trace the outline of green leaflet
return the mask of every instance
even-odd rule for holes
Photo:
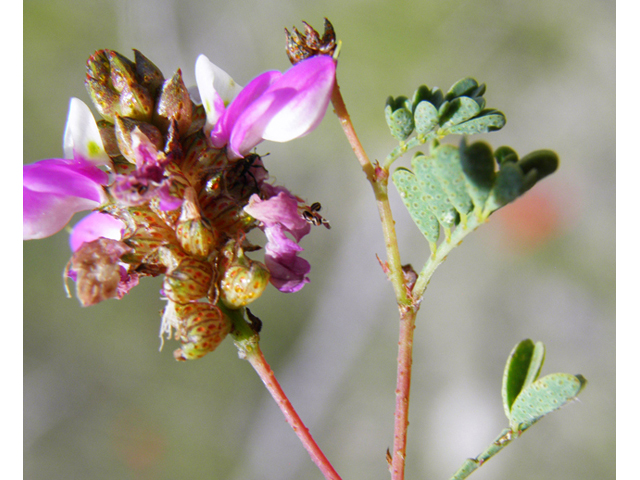
[[[420,135],[425,135],[435,129],[438,125],[439,118],[437,109],[433,104],[428,101],[424,100],[417,105],[414,111],[415,131]]]
[[[435,251],[435,246],[438,240],[440,229],[438,221],[435,215],[428,207],[427,193],[422,191],[414,174],[406,168],[398,168],[393,174],[392,179],[398,190],[402,199],[414,222],[430,244],[432,251]]]
[[[406,97],[401,96],[397,98],[389,97],[385,108],[385,118],[392,134],[398,141],[404,141],[410,136],[414,129],[414,121],[413,114],[410,109],[411,105]]]
[[[446,193],[449,201],[458,212],[460,214],[463,224],[465,224],[467,215],[473,208],[473,202],[468,192],[459,152],[458,148],[452,145],[441,145],[433,147],[433,154],[437,160],[433,162],[433,173]]]
[[[503,113],[492,109],[482,111],[475,117],[462,123],[444,128],[439,131],[439,136],[444,136],[450,134],[456,134],[469,135],[494,131],[501,129],[506,123],[506,119]]]
[[[538,379],[545,357],[545,349],[542,342],[536,342],[527,339],[518,343],[511,352],[506,364],[503,376],[502,393],[504,410],[510,424],[511,430],[517,435],[528,428],[545,415],[560,408],[574,399],[586,384],[585,378],[580,375],[572,375],[564,373],[554,373]]]
[[[512,351],[506,364],[503,376],[502,392],[503,404],[506,416],[510,419],[512,406],[515,400],[522,390],[537,379],[544,361],[545,351],[544,345],[540,342],[535,343],[528,338],[516,345]]]
[[[458,213],[451,203],[447,191],[444,189],[436,175],[436,170],[435,163],[443,160],[437,156],[437,150],[433,156],[428,157],[421,154],[416,154],[413,158],[411,163],[415,175],[418,182],[418,186],[423,193],[428,207],[435,215],[447,234],[458,222],[459,217]]]
[[[441,130],[446,131],[451,127],[458,125],[466,121],[471,119],[480,113],[480,107],[476,101],[469,97],[464,96],[455,99],[449,103],[447,109],[440,118]]]
[[[462,139],[459,150],[462,168],[465,175],[467,190],[471,197],[475,206],[477,214],[482,212],[486,201],[493,186],[496,174],[495,169],[495,161],[490,147],[486,144],[482,142],[477,142],[467,146],[465,138]]]
[[[581,375],[572,375],[564,373],[554,373],[546,376],[525,387],[515,400],[511,409],[510,426],[513,431],[524,431],[544,416],[560,408],[574,399],[586,384],[586,379]]]

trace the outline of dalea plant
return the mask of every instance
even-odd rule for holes
[[[91,211],[70,230],[71,257],[65,268],[65,278],[75,282],[77,296],[83,307],[126,295],[145,276],[163,276],[161,295],[166,302],[161,319],[160,338],[179,342],[173,354],[177,361],[198,360],[213,351],[228,336],[232,336],[242,358],[250,361],[325,478],[340,478],[311,436],[277,382],[258,345],[262,321],[248,309],[270,285],[285,293],[295,293],[309,282],[310,263],[300,256],[300,241],[315,227],[330,227],[320,213],[320,202],[308,203],[284,187],[270,182],[267,166],[274,158],[261,156],[255,148],[264,140],[286,142],[310,133],[321,122],[330,101],[374,194],[387,251],[381,268],[393,286],[400,315],[394,442],[386,454],[392,480],[404,479],[413,339],[416,317],[431,276],[448,254],[497,210],[521,196],[558,167],[558,157],[551,150],[540,150],[521,156],[506,145],[495,150],[486,143],[469,141],[468,136],[502,129],[506,121],[502,112],[486,106],[486,86],[469,77],[458,81],[447,92],[422,85],[411,96],[389,97],[383,112],[392,135],[399,143],[382,162],[371,162],[359,142],[337,85],[336,74],[340,45],[328,20],[322,36],[306,23],[304,32],[286,30],[286,52],[293,66],[285,72],[269,71],[258,75],[243,88],[203,55],[195,63],[197,87],[188,89],[179,70],[168,79],[145,55],[135,50],[133,61],[112,50],[98,50],[88,59],[85,84],[99,120],[79,98],[71,99],[63,143],[63,157],[43,160],[24,166],[24,239],[40,239],[62,230],[76,212]],[[503,373],[502,399],[509,425],[477,457],[467,459],[452,478],[463,479],[547,414],[574,400],[587,381],[582,376],[557,373],[538,378],[545,356],[544,345],[527,339],[514,346]],[[427,261],[419,271],[401,262],[388,195],[390,178],[426,241]],[[249,242],[246,235],[256,227],[267,236],[263,249]],[[412,150],[411,168],[394,168],[395,161]],[[442,143],[443,137],[459,135],[456,142]]]

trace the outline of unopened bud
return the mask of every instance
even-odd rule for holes
[[[162,85],[164,78],[162,73],[159,68],[140,52],[138,50],[134,49],[136,73],[141,85],[147,89],[152,97],[155,98],[157,91]]]
[[[172,120],[176,121],[178,126],[178,130],[181,135],[187,132],[192,120],[192,102],[188,90],[183,81],[181,71],[179,69],[174,76],[163,83],[162,88],[155,110],[153,117],[154,123],[160,127],[163,131],[167,131]]]
[[[151,119],[155,102],[153,97],[149,92],[138,80],[136,73],[136,65],[125,57],[111,50],[100,50],[90,57],[87,63],[87,74],[85,85],[99,113],[107,120],[113,123],[115,114],[147,122]]]

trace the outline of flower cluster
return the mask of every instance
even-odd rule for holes
[[[165,275],[161,293],[167,300],[160,335],[175,336],[183,345],[173,353],[178,360],[199,358],[216,348],[232,328],[224,310],[243,308],[262,294],[269,281],[282,292],[296,292],[308,282],[309,263],[297,255],[302,249],[298,244],[319,216],[310,214],[310,207],[284,187],[271,185],[262,159],[253,149],[264,140],[284,142],[307,134],[317,126],[324,115],[334,86],[336,61],[329,55],[311,56],[283,73],[271,70],[260,75],[243,88],[202,55],[196,62],[197,92],[190,93],[183,82],[180,70],[167,80],[157,67],[136,50],[134,62],[114,51],[100,50],[88,59],[85,85],[101,118],[97,123],[87,105],[72,98],[64,138],[64,158],[43,160],[24,167],[24,239],[46,238],[62,229],[76,212],[93,210],[71,230],[70,243],[73,254],[67,266],[67,276],[74,279],[79,300],[85,307],[109,298],[121,298],[144,276]],[[264,264],[248,258],[244,253],[258,249],[246,240],[248,230],[262,228],[267,238]]]

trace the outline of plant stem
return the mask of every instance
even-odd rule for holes
[[[464,238],[486,220],[481,220],[475,214],[471,214],[468,218],[466,225],[458,225],[453,231],[450,239],[441,243],[422,269],[414,286],[412,291],[414,298],[422,298],[429,282],[433,274],[437,268],[447,257],[452,250],[461,243]]]
[[[399,305],[408,305],[412,303],[407,294],[397,241],[394,222],[388,198],[388,171],[378,166],[374,166],[369,159],[357,136],[336,81],[333,91],[331,100],[344,132],[366,176],[372,187],[377,203],[383,231],[387,256],[387,273],[393,287]]]
[[[504,429],[501,433],[478,457],[466,459],[463,464],[450,480],[462,480],[467,478],[472,473],[500,451],[513,440],[518,436],[510,429]]]
[[[416,316],[419,306],[409,294],[402,267],[393,218],[388,197],[388,183],[390,162],[382,167],[373,165],[366,154],[356,134],[336,82],[332,97],[332,102],[342,127],[363,170],[374,191],[382,226],[387,258],[385,270],[393,286],[400,313],[400,323],[395,412],[393,452],[390,469],[393,480],[403,480],[405,464],[411,378],[413,338]]]
[[[244,319],[244,309],[236,310],[230,310],[220,303],[218,305],[229,317],[233,323],[232,335],[241,357],[245,359],[251,364],[282,412],[287,422],[293,429],[314,462],[327,480],[342,480],[319,447],[295,410],[276,378],[265,358],[259,346],[259,336]]]
[[[340,480],[340,477],[314,440],[309,431],[302,421],[276,379],[274,374],[264,357],[257,343],[256,348],[249,352],[246,358],[253,367],[278,405],[284,415],[287,422],[291,426],[316,465],[328,480]]]
[[[397,364],[396,403],[394,417],[394,439],[392,459],[390,470],[393,480],[403,480],[405,464],[407,439],[409,406],[412,365],[413,334],[418,307],[401,309],[398,357]]]

